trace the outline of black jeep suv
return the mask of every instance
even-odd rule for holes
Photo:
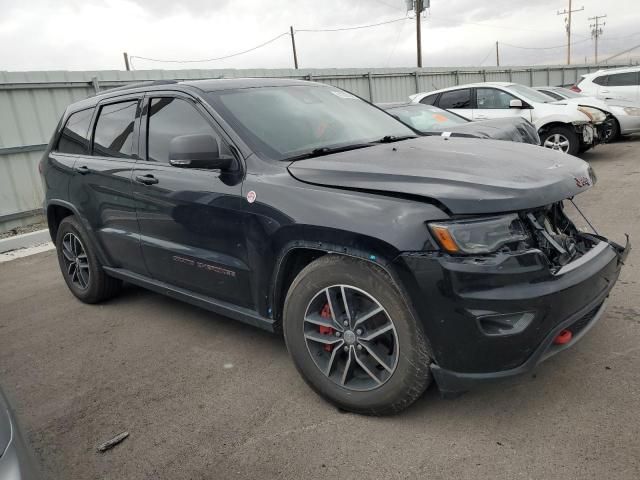
[[[628,250],[594,233],[580,232],[565,213],[565,201],[590,187],[595,179],[587,164],[574,157],[525,144],[463,138],[422,137],[380,109],[338,88],[309,82],[274,79],[233,79],[178,82],[150,82],[112,91],[71,105],[65,112],[42,161],[46,215],[64,279],[75,297],[90,304],[114,296],[124,280],[262,328],[282,332],[296,367],[314,390],[343,409],[370,414],[394,413],[410,405],[434,379],[442,392],[452,394],[464,391],[477,382],[521,373],[578,340],[600,317]]]

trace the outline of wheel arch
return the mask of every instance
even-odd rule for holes
[[[276,329],[280,329],[284,303],[287,293],[294,279],[306,266],[317,259],[326,255],[334,255],[355,258],[375,265],[384,270],[395,284],[399,285],[399,278],[393,271],[392,262],[399,253],[394,247],[380,240],[367,238],[366,242],[354,238],[349,240],[336,243],[326,243],[308,240],[298,240],[290,242],[283,246],[276,260],[270,287],[269,302],[271,314],[277,325]]]

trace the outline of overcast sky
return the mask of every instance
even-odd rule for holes
[[[123,69],[122,51],[131,55],[162,59],[195,60],[222,56],[249,49],[288,31],[290,24],[297,30],[349,27],[383,22],[406,17],[405,0],[181,0],[19,0],[0,0],[0,70],[68,70]],[[501,64],[506,65],[565,63],[566,49],[521,49],[507,44],[523,47],[555,47],[566,43],[563,17],[555,15],[557,11],[568,7],[567,0],[432,0],[432,5],[423,18],[423,66],[495,66],[495,41],[501,41]],[[297,32],[296,37],[300,67],[316,68],[339,67],[416,67],[415,20],[408,19],[372,28],[337,32]],[[588,17],[607,14],[600,50],[601,59],[640,43],[640,2],[636,0],[573,0],[574,9],[584,6],[584,11],[573,14],[573,63],[582,63],[593,56]],[[293,66],[289,36],[284,36],[250,53],[224,60],[187,64],[159,63],[133,58],[135,69],[167,68],[284,68]],[[632,55],[640,59],[639,48]]]

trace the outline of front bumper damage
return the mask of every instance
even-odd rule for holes
[[[502,252],[488,256],[470,257],[453,256],[438,252],[417,252],[401,254],[395,261],[398,271],[412,298],[415,309],[429,339],[434,361],[430,368],[443,395],[461,393],[480,383],[525,373],[549,357],[575,344],[598,321],[605,309],[606,300],[617,279],[630,249],[628,238],[624,247],[597,235],[589,235],[593,243],[587,252],[561,265],[551,263],[549,253],[537,248],[514,252]],[[573,336],[568,343],[557,345],[554,340],[562,330],[569,330]]]

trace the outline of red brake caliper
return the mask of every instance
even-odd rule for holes
[[[320,313],[321,317],[327,319],[332,319],[331,312],[328,302],[326,303]],[[319,333],[325,335],[334,335],[335,330],[331,327],[325,326],[319,326]],[[331,352],[333,348],[333,345],[328,344],[324,345],[324,351]]]

